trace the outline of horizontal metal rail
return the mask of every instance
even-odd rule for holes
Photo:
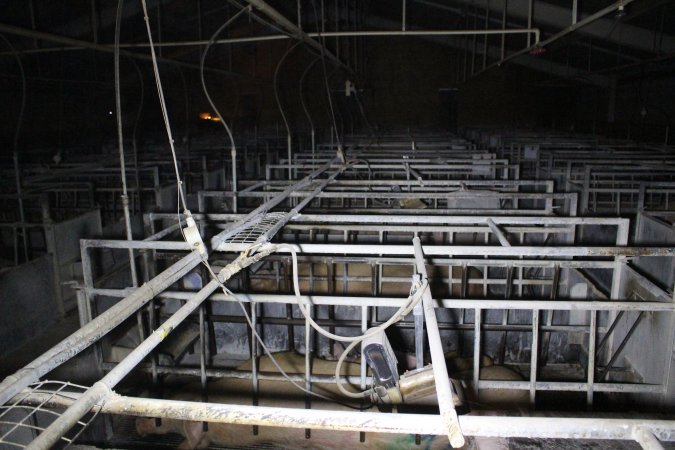
[[[447,430],[440,416],[427,414],[356,412],[236,405],[127,397],[113,394],[101,407],[102,413],[202,422],[331,430],[376,432],[402,434],[445,435]],[[675,441],[675,421],[670,420],[593,417],[583,418],[530,416],[526,417],[464,415],[458,417],[463,433],[468,436],[485,437],[518,437],[548,439],[593,439],[634,440],[633,432],[637,429],[646,429],[659,440],[666,442]],[[72,404],[78,397],[74,395],[72,399],[54,397],[46,405],[64,407]],[[45,395],[33,394],[25,400],[31,404],[46,400]]]
[[[446,308],[526,310],[591,311],[636,311],[669,312],[675,311],[675,302],[617,301],[572,300],[568,299],[542,300],[501,300],[479,299],[442,298],[433,300],[436,308]],[[244,302],[265,303],[294,303],[301,301],[316,305],[355,306],[401,307],[407,299],[399,297],[392,297],[303,295],[297,298],[296,295],[236,293],[237,299]],[[122,297],[128,294],[133,288],[128,289],[90,289],[91,294],[115,297]],[[159,298],[185,300],[190,298],[194,293],[182,291],[165,291],[158,295]],[[210,295],[209,300],[218,301],[236,301],[234,297],[219,293]],[[482,278],[475,280],[482,283]]]

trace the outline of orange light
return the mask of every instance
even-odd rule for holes
[[[211,120],[211,114],[207,112],[204,112],[199,114],[199,118],[203,120]]]
[[[220,118],[216,116],[217,117],[211,117],[210,120],[213,121],[220,121]]]

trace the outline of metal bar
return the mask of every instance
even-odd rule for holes
[[[482,312],[478,307],[474,312],[474,337],[473,360],[473,388],[476,402],[480,402],[479,390],[480,374],[480,363],[481,357],[480,353],[481,349],[481,334]]]
[[[330,52],[321,42],[315,40],[290,21],[282,14],[262,0],[245,0],[252,5],[262,13],[267,16],[296,38],[304,42],[311,47],[325,55],[328,59],[351,72],[351,69],[339,59],[339,57]],[[317,37],[323,34],[317,33]]]
[[[600,354],[603,349],[604,345],[607,343],[609,338],[623,316],[625,311],[621,310],[623,311],[619,311],[604,335],[598,344],[596,350],[596,354]]]
[[[502,29],[505,30],[506,28],[507,16],[508,4],[508,0],[502,0],[503,2],[502,21]],[[503,60],[505,57],[505,44],[506,34],[502,34],[501,37],[501,59]]]
[[[486,29],[444,30],[371,30],[310,32],[304,34],[311,39],[323,37],[340,38],[363,37],[397,37],[420,36],[449,36],[512,35],[521,34],[534,35],[535,42],[539,42],[540,32],[539,28],[518,28],[514,29]],[[279,35],[271,35],[218,39],[213,41],[211,45],[226,45],[273,41],[291,39],[295,36]],[[80,41],[68,43],[58,41],[66,46],[59,48],[48,48],[20,51],[16,53],[34,53],[77,50],[91,48]],[[194,41],[182,41],[154,43],[154,47],[158,48],[167,47],[176,47],[205,46],[209,44],[209,40],[198,40]],[[120,44],[120,48],[142,48],[149,47],[149,43],[127,43]],[[188,68],[191,64],[159,57],[158,62],[177,63]],[[243,75],[218,69],[205,67],[206,70],[241,76]],[[29,37],[22,33],[30,30],[18,29],[22,32],[9,33]],[[113,46],[99,45],[108,51],[112,52]],[[4,31],[4,27],[18,28],[8,25],[0,24],[0,31]],[[145,55],[132,53],[141,59]],[[0,56],[10,54],[0,52]]]
[[[612,383],[594,383],[593,388],[594,392],[638,393],[645,394],[656,394],[661,395],[664,391],[664,386],[660,384],[654,384]],[[588,391],[588,383],[584,382],[546,381],[537,381],[535,387],[537,391],[583,392]],[[529,381],[511,381],[489,380],[482,380],[479,382],[481,389],[503,389],[528,391],[532,388]]]
[[[289,197],[291,193],[309,184],[316,177],[330,168],[336,158],[314,171],[301,180],[294,184],[264,203],[242,218],[212,238],[211,243],[213,248],[218,250],[226,238],[246,226],[250,220],[254,218],[261,213],[269,210],[276,206],[284,200]]]
[[[642,393],[647,394],[663,394],[664,386],[660,384],[609,383],[595,383],[594,392]],[[575,382],[537,381],[536,386],[536,391],[582,392],[587,390],[588,385],[584,382]],[[530,381],[479,380],[480,389],[495,389],[530,390]],[[207,368],[206,373],[208,377],[214,378],[252,379],[252,371],[230,370]],[[156,366],[157,373],[164,374],[192,376],[199,377],[201,372],[198,367]],[[335,384],[335,377],[328,375],[312,375],[310,379],[311,383],[324,384]],[[288,381],[279,373],[258,372],[258,379],[269,381]],[[360,376],[345,376],[344,378],[349,384],[358,385],[362,382]],[[288,374],[293,381],[300,383],[306,381],[305,374]],[[148,364],[141,364],[135,369],[144,372],[152,372],[152,367]],[[115,364],[103,362],[102,369],[107,370],[114,368]],[[372,382],[371,377],[366,377],[365,381],[367,385]],[[360,324],[355,324],[354,327],[360,327]]]
[[[415,345],[416,369],[422,369],[424,365],[424,313],[422,304],[418,303],[413,309],[415,341]]]
[[[530,404],[532,408],[534,408],[536,399],[536,387],[537,377],[538,361],[539,345],[538,347],[539,339],[539,321],[540,311],[536,309],[532,311],[532,338],[530,372]]]
[[[158,250],[181,251],[186,251],[191,250],[190,245],[184,241],[138,241],[95,239],[81,239],[80,242],[82,248],[99,248],[122,249],[141,249]]]
[[[617,10],[618,7],[627,5],[635,0],[619,0],[597,12],[584,18],[584,19],[573,24],[569,27],[540,42],[537,38],[532,45],[528,38],[528,43],[527,47],[508,56],[488,66],[485,70],[478,72],[479,74],[494,67],[498,67],[504,64],[504,63],[529,52],[535,46],[544,47],[586,26],[612,12]]]
[[[528,28],[532,28],[533,18],[533,6],[534,0],[528,0],[528,18],[527,20]],[[527,37],[527,47],[531,47],[531,40],[529,34]]]
[[[435,300],[436,307],[474,309],[472,308],[491,309],[526,310],[535,309],[569,311],[624,311],[669,312],[675,311],[675,304],[662,302],[624,301],[614,301],[554,300],[501,300],[479,299],[446,298]],[[245,302],[268,303],[293,303],[297,300],[317,305],[356,306],[363,305],[383,307],[401,307],[407,299],[394,297],[386,297],[305,295],[298,297],[291,295],[238,293],[236,297]],[[123,297],[134,291],[127,289],[98,289],[91,289],[92,294],[116,297]],[[158,298],[187,299],[192,293],[181,291],[165,291],[157,295]],[[216,293],[209,298],[214,301],[236,301],[233,297],[224,294]]]
[[[675,247],[594,247],[580,246],[576,247],[524,246],[505,247],[497,246],[426,246],[425,253],[429,256],[445,255],[514,256],[580,257],[649,256],[675,256]],[[279,252],[290,254],[292,246],[298,253],[317,254],[330,254],[341,253],[359,255],[410,255],[414,247],[407,245],[335,244],[288,244],[289,248],[281,248]],[[248,248],[250,244],[221,244],[217,251],[240,252]]]
[[[658,440],[651,431],[642,427],[633,427],[633,436],[636,442],[638,442],[644,450],[663,450],[664,448]]]
[[[496,235],[501,245],[506,247],[510,247],[511,245],[508,239],[503,231],[494,222],[491,218],[486,218],[486,222],[490,228],[493,234]]]
[[[573,0],[572,11],[572,24],[576,24],[578,20],[578,0]]]
[[[591,311],[590,314],[589,340],[588,347],[588,353],[587,382],[587,409],[591,409],[593,405],[594,393],[595,388],[594,383],[595,385],[596,355],[597,317],[597,311]],[[622,310],[621,314],[623,314]]]
[[[451,444],[455,449],[463,446],[465,442],[453,401],[453,389],[450,382],[446,365],[445,358],[433,304],[433,300],[430,291],[426,289],[423,295],[424,316],[426,321],[430,352],[441,419]],[[415,237],[413,241],[413,246],[417,271],[424,280],[428,278],[424,260],[424,256],[419,238]],[[422,434],[419,430],[416,434]]]
[[[529,217],[512,216],[508,217],[491,217],[496,224],[528,225],[537,226],[545,225],[549,226],[554,225],[603,225],[618,226],[629,223],[629,219],[606,217]],[[362,224],[374,223],[382,224],[383,220],[382,215],[368,214],[304,214],[294,219],[294,222],[327,223],[338,223],[348,221],[357,221]],[[447,216],[427,215],[415,214],[415,222],[421,224],[474,224],[485,225],[485,217],[466,215]],[[194,220],[205,219],[227,221],[238,221],[248,216],[241,214],[193,214]],[[410,216],[399,214],[387,214],[386,223],[390,225],[397,224],[410,224]],[[148,216],[155,219],[176,219],[176,213],[152,213]],[[341,180],[342,184],[348,180]]]
[[[120,49],[118,45],[120,36],[120,27],[122,18],[123,2],[118,3],[115,25],[115,33],[114,66],[115,90],[115,104],[117,128],[118,147],[120,174],[122,191],[121,196],[126,238],[129,241],[133,240],[130,210],[129,209],[129,199],[127,187],[126,166],[124,148],[123,129],[121,99],[120,84]],[[138,277],[134,250],[130,248],[128,252],[130,273],[133,286],[138,286]],[[97,33],[95,33],[95,40],[97,40]]]
[[[321,182],[318,186],[295,207],[282,218],[269,230],[259,237],[253,245],[262,244],[272,239],[280,229],[301,212],[304,207],[311,202],[314,198],[318,196],[327,185],[338,177],[343,171],[345,167],[343,166]]]
[[[61,50],[76,49],[86,49],[110,53],[114,53],[114,46],[97,44],[64,36],[33,30],[23,28],[7,24],[0,23],[0,32],[33,39],[50,42],[67,46]],[[196,70],[200,70],[200,65],[162,57],[158,57],[156,62],[175,65]],[[132,58],[148,61],[152,60],[151,56],[146,54],[141,54],[124,50],[120,50],[120,55]],[[225,75],[242,76],[241,74],[225,70],[213,68],[208,66],[203,68],[206,71]],[[43,49],[46,51],[53,51],[53,49]],[[155,46],[160,47],[156,43]]]
[[[404,434],[444,435],[448,432],[443,419],[437,415],[417,414],[336,411],[270,407],[254,407],[245,405],[209,404],[195,402],[126,397],[113,394],[100,409],[102,413],[122,414],[140,417],[159,417],[169,419],[252,425],[333,430],[378,432]],[[634,440],[633,431],[639,427],[648,430],[661,440],[670,442],[675,440],[675,421],[666,420],[613,418],[520,417],[508,416],[480,416],[464,415],[459,418],[463,431],[469,436],[500,437],[520,437],[550,439],[597,439]],[[73,400],[54,396],[47,406],[68,406]],[[33,394],[26,399],[44,400],[43,396]]]
[[[627,344],[630,338],[643,318],[644,316],[644,312],[640,311],[636,319],[628,331],[616,350],[608,362],[603,370],[599,372],[598,378],[601,382],[606,375],[612,367],[614,362],[616,361]]]

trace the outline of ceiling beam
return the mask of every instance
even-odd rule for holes
[[[324,55],[330,60],[350,73],[353,73],[353,70],[325,47],[323,43],[315,40],[308,35],[301,29],[272,7],[263,0],[245,0],[252,6],[272,20],[286,31],[312,48]]]
[[[114,46],[103,45],[59,35],[28,29],[7,24],[0,23],[0,33],[9,34],[26,38],[49,42],[70,47],[92,50],[100,52],[110,53],[114,52]],[[164,57],[157,57],[157,62],[196,70],[200,69],[200,65]],[[126,56],[132,58],[147,61],[152,61],[151,55],[120,49],[120,55]],[[241,77],[245,75],[239,73],[226,70],[209,67],[204,67],[204,71],[226,75]]]
[[[578,33],[592,37],[601,41],[619,44],[623,47],[654,54],[660,50],[653,48],[654,36],[654,31],[628,24],[612,18],[602,18],[579,30]],[[572,25],[572,9],[558,6],[542,1],[537,1],[534,6],[533,27],[550,27],[560,29],[565,29]],[[475,0],[453,0],[457,3],[467,6],[471,6],[483,11],[489,6],[491,15],[501,15],[503,7],[503,1]],[[508,0],[508,18],[528,21],[528,0]],[[665,53],[675,51],[675,36],[664,33],[661,50]],[[425,0],[413,0],[432,7],[433,3]],[[589,15],[580,15],[579,20],[580,21]]]
[[[600,87],[606,88],[609,84],[609,77],[598,74],[580,74],[580,69],[548,60],[541,56],[533,56],[528,54],[524,54],[510,61],[514,64],[519,65],[540,72],[564,78],[576,78]],[[451,38],[431,35],[433,36],[421,36],[420,39],[451,47],[462,50],[466,48],[471,49],[471,44],[465,48],[466,39]],[[366,20],[368,25],[374,28],[389,29],[400,25],[400,23],[395,21],[370,15]],[[501,59],[501,47],[493,46],[487,46],[487,56],[493,60],[497,60]],[[476,45],[476,54],[483,55],[483,45]]]

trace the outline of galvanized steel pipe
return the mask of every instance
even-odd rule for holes
[[[430,291],[426,289],[423,294],[423,308],[427,331],[430,353],[432,361],[436,390],[442,422],[453,448],[461,448],[465,442],[454,405],[453,398],[453,392],[449,377],[434,308],[433,301]],[[413,243],[417,271],[423,279],[427,279],[427,273],[424,261],[424,256],[419,238],[415,236]]]

